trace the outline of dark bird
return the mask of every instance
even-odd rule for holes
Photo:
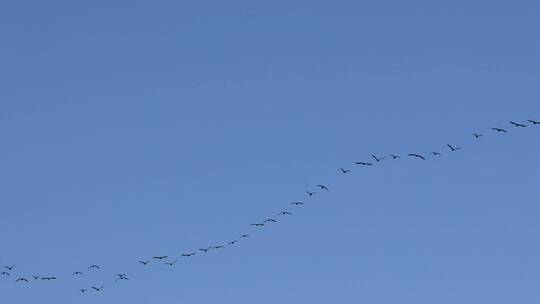
[[[73,276],[78,275],[82,276],[84,274],[82,272],[78,271],[77,271],[72,274]]]
[[[100,292],[104,287],[105,286],[98,287],[100,288],[93,286],[91,288],[98,292]]]
[[[168,258],[168,256],[154,256],[153,259],[162,260]]]
[[[177,260],[170,262],[165,262],[164,264],[168,265],[169,266],[173,266],[179,261]]]
[[[524,127],[522,128],[526,127],[526,125],[518,123],[511,121],[509,123],[516,127]]]
[[[40,278],[41,276],[32,275],[33,279],[36,280]]]
[[[269,222],[277,223],[275,222],[278,222],[274,219],[270,218],[269,219],[265,219],[264,222],[264,223]]]
[[[400,158],[400,156],[395,154],[394,154],[389,155],[393,158],[391,159],[396,159]]]
[[[99,271],[100,267],[97,265],[92,265],[87,268],[89,269],[98,269]]]
[[[204,252],[208,252],[212,247],[209,247],[205,248],[199,248],[199,250]]]
[[[11,265],[13,266],[4,266],[4,268],[10,271],[12,271],[14,269],[15,265]]]
[[[138,261],[139,263],[146,266],[146,265],[150,263],[151,260],[147,260],[145,261]]]
[[[527,121],[531,123],[534,125],[540,125],[540,121],[530,120]]]
[[[124,280],[129,280],[129,278],[125,277],[117,277],[119,278],[115,279],[115,281]]]
[[[129,280],[129,279],[126,274],[116,274],[116,278],[117,277],[115,281],[124,280]]]
[[[24,282],[28,283],[29,281],[25,278],[19,278],[15,280],[17,281],[15,282]]]
[[[302,202],[294,202],[290,203],[290,204],[298,206],[300,205],[304,205],[304,203]]]
[[[440,156],[443,155],[439,152],[431,152],[432,155],[436,156]]]
[[[350,173],[351,171],[352,170],[348,170],[343,168],[339,168],[340,170],[343,174]]]
[[[492,130],[494,130],[498,132],[502,132],[506,133],[507,131],[507,130],[500,128],[492,128]]]
[[[372,154],[371,153],[372,158],[373,158],[377,161],[375,162],[379,162],[384,159],[385,159],[385,157],[379,158]]]
[[[181,256],[186,257],[190,257],[196,255],[196,253],[194,252],[190,252],[192,253],[187,253],[181,254]]]
[[[475,133],[472,134],[475,138],[479,138],[483,136],[482,134]]]
[[[227,244],[229,245],[233,245],[237,243],[239,241],[236,240],[232,240],[234,241],[231,241]]]
[[[280,215],[291,215],[293,214],[287,211],[283,211],[277,214]]]
[[[5,272],[1,272],[0,275],[6,276],[10,276],[10,273],[3,271]]]
[[[264,223],[253,223],[255,224],[250,224],[251,226],[260,227],[264,226]]]
[[[225,247],[221,245],[217,245],[219,246],[214,246],[211,248],[216,249],[221,249]]]
[[[312,196],[317,193],[315,192],[305,191],[308,195],[308,196]]]
[[[453,151],[456,151],[462,149],[461,147],[455,147],[449,144],[447,144],[447,145],[453,153]]]
[[[373,165],[372,163],[364,162],[355,162],[355,164],[360,165],[368,166],[372,166]]]
[[[316,186],[324,190],[329,191],[329,190],[326,186],[319,184]]]
[[[55,280],[58,278],[54,277],[44,277],[40,279],[45,280],[49,281],[51,280]]]
[[[418,154],[416,154],[410,153],[412,154],[408,154],[408,156],[419,158],[423,160],[424,160],[426,159],[422,156]]]
[[[243,234],[242,236],[241,234],[241,238],[247,238],[251,237],[247,234]]]
[[[88,292],[87,291],[87,289],[79,289],[78,291],[82,293]]]

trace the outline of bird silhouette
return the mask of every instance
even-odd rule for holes
[[[423,160],[424,160],[426,159],[422,156],[418,154],[410,153],[412,154],[408,154],[408,156],[419,158]]]
[[[129,280],[129,278],[125,277],[117,277],[119,278],[115,279],[115,281],[124,280]]]
[[[492,130],[494,130],[498,132],[508,133],[507,132],[507,130],[500,128],[492,128]]]
[[[264,226],[264,223],[254,223],[249,225],[252,225],[250,226],[260,227]]]
[[[168,258],[168,256],[154,256],[153,259],[162,260]]]
[[[290,203],[290,204],[298,206],[300,205],[304,205],[304,203],[302,202],[294,202]]]
[[[126,274],[116,274],[117,279],[116,277],[115,281],[124,280],[129,280],[129,279]]]
[[[278,215],[291,215],[293,214],[287,211],[283,211],[277,214]]]
[[[237,243],[239,241],[236,240],[232,240],[234,241],[231,241],[227,244],[229,245],[233,245]]]
[[[355,164],[360,165],[367,166],[371,166],[374,164],[367,162],[355,162]]]
[[[54,277],[42,277],[41,280],[45,280],[49,281],[51,280],[55,280],[58,278]]]
[[[389,155],[393,158],[391,159],[396,159],[400,158],[400,156],[395,154],[394,154]]]
[[[89,269],[98,269],[99,271],[100,267],[97,265],[92,265],[87,268]]]
[[[475,133],[472,134],[475,138],[479,138],[483,136],[482,134]]]
[[[527,121],[531,123],[534,125],[540,125],[540,121],[530,120]]]
[[[242,236],[241,234],[241,238],[247,238],[251,237],[247,234],[243,234]]]
[[[10,271],[12,271],[14,269],[15,265],[11,265],[13,266],[4,266],[4,268]]]
[[[461,147],[455,147],[449,144],[447,144],[447,145],[453,153],[453,151],[456,151],[462,149]]]
[[[443,155],[439,152],[431,152],[432,155],[436,156],[440,156]]]
[[[10,276],[10,273],[4,271],[0,273],[0,275],[6,276]]]
[[[29,281],[25,278],[19,278],[14,281],[19,282],[24,282],[29,283]]]
[[[225,247],[221,245],[217,245],[219,246],[214,246],[211,248],[216,249],[221,249]]]
[[[343,174],[350,173],[351,171],[352,170],[348,170],[343,168],[339,168],[340,170]]]
[[[150,263],[151,260],[146,260],[144,261],[138,261],[139,263],[146,266],[146,265]]]
[[[78,289],[79,292],[83,293],[87,292],[87,289]]]
[[[194,252],[189,252],[191,253],[187,253],[181,254],[181,256],[186,257],[190,257],[196,255],[196,253]]]
[[[77,272],[73,272],[72,276],[78,275],[81,276],[83,275],[83,273],[79,271],[75,271]]]
[[[309,195],[307,196],[314,196],[312,195],[316,194],[316,192],[305,191],[306,193],[307,194]]]
[[[98,292],[100,292],[104,287],[105,286],[98,287],[92,286],[91,288]]]
[[[329,191],[329,189],[324,185],[318,184],[317,187],[321,188],[323,190]]]
[[[524,127],[522,128],[526,127],[526,125],[518,123],[511,121],[509,123],[516,127]]]
[[[33,279],[36,280],[40,278],[40,276],[32,275]]]
[[[199,250],[204,252],[208,252],[212,247],[209,247],[205,248],[199,248]]]
[[[385,159],[385,157],[379,158],[372,154],[371,153],[372,158],[376,160],[376,162],[379,162]]]
[[[173,266],[179,261],[177,260],[170,262],[165,262],[164,264],[168,265],[169,266]]]

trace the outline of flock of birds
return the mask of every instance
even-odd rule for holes
[[[57,276],[42,276],[38,275],[24,276],[20,276],[16,275],[16,269],[15,265],[3,265],[0,273],[0,277],[8,278],[15,277],[14,280],[17,284],[28,284],[36,280],[47,281],[53,281],[57,280]],[[211,251],[223,249],[227,246],[235,246],[240,240],[250,238],[250,234],[242,234],[238,238],[223,244],[217,244],[197,249],[199,250],[184,253],[180,255],[183,258],[188,258]],[[157,255],[137,262],[143,267],[156,263],[161,263],[172,268],[179,260],[167,255]],[[387,156],[378,156],[371,154],[372,161],[358,161],[353,164],[361,166],[372,166],[388,158],[397,159],[402,157],[397,154],[391,154]],[[437,151],[432,151],[427,154],[408,153],[406,157],[422,160],[426,160],[429,155],[436,157],[443,155]],[[509,122],[512,127],[519,128],[524,128],[533,125],[540,125],[540,121],[532,120],[527,120],[527,123],[519,123],[512,121]],[[98,293],[103,291],[105,285],[97,285],[77,289],[81,293],[94,292]],[[258,227],[262,227],[279,221],[275,218],[267,218],[260,222],[252,223],[249,226]],[[307,190],[305,192],[308,197],[315,195],[320,191],[327,192],[331,190],[325,185],[317,184],[318,191]],[[116,282],[129,281],[130,279],[128,275],[124,273],[118,273],[111,277]],[[294,214],[286,209],[275,214],[276,217],[292,216]],[[463,148],[448,143],[446,146],[450,152],[460,151]],[[101,271],[101,266],[94,264],[87,267],[86,271]],[[508,133],[507,129],[496,127],[491,129],[497,133]],[[71,274],[72,277],[82,277],[86,274],[81,271],[76,271]],[[299,207],[305,204],[300,201],[290,202],[290,206]],[[346,174],[353,171],[345,168],[339,168],[340,174]],[[485,135],[478,133],[471,133],[475,139],[479,139]]]

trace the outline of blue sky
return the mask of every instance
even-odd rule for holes
[[[360,303],[537,303],[540,299],[539,228],[540,126],[519,129],[508,126],[508,120],[540,119],[538,39],[540,4],[534,1],[225,1],[3,1],[0,5],[0,114],[1,264],[16,265],[13,276],[57,275],[57,282],[31,282],[28,286],[0,276],[0,293],[5,303],[157,303]],[[244,232],[253,236],[231,248],[181,260],[173,269],[157,263],[144,268],[136,261],[154,255],[178,256],[188,250],[232,240]],[[425,161],[408,159],[386,160],[374,167],[357,167],[353,162],[370,160],[370,155],[425,153],[441,151],[443,156]],[[295,214],[261,230],[248,226],[285,209]],[[322,182],[332,190],[307,199],[303,192]],[[104,268],[73,280],[72,271],[85,270],[92,263]],[[78,294],[77,289],[104,284],[103,293]],[[126,272],[132,280],[114,283],[113,273]],[[450,142],[464,149],[451,154],[444,145]],[[494,134],[490,127],[508,127],[509,134]],[[293,208],[288,202],[304,200],[304,207]],[[349,175],[338,174],[339,166],[353,170]],[[486,134],[481,140],[473,140],[471,132]]]

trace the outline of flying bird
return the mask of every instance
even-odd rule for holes
[[[129,279],[126,274],[116,274],[116,278],[117,277],[115,281],[124,280],[129,280]]]
[[[266,223],[264,222],[271,222],[275,223],[278,222],[274,219],[270,218],[268,219],[266,219],[262,222]]]
[[[99,271],[100,267],[97,265],[92,265],[87,268],[89,269],[98,269]]]
[[[40,276],[32,275],[33,279],[36,280],[40,278]]]
[[[422,156],[418,154],[416,154],[410,153],[412,154],[408,154],[408,156],[419,158],[423,160],[424,160],[426,159]]]
[[[15,282],[24,282],[28,283],[29,281],[25,278],[19,278],[15,280],[17,281]]]
[[[14,269],[15,265],[11,265],[13,266],[4,266],[4,268],[10,271],[12,271]]]
[[[146,265],[150,263],[151,260],[147,260],[145,261],[139,261],[139,263],[146,266]]]
[[[277,214],[278,215],[291,215],[293,214],[287,211],[283,211]]]
[[[51,280],[55,280],[58,278],[54,277],[43,277],[40,279],[50,281]]]
[[[255,224],[250,224],[251,226],[260,227],[264,226],[264,223],[253,223]]]
[[[492,130],[494,130],[498,132],[502,132],[507,133],[507,130],[500,128],[492,128]]]
[[[204,252],[208,252],[212,247],[209,247],[205,248],[199,248],[199,250]]]
[[[479,138],[483,136],[482,134],[475,133],[472,134],[475,138]]]
[[[389,155],[393,158],[391,159],[396,159],[400,158],[400,156],[395,154],[394,154]]]
[[[91,288],[98,292],[100,292],[104,287],[105,286],[98,287],[100,288],[93,286]]]
[[[440,156],[443,155],[439,152],[431,152],[432,155],[436,156]]]
[[[82,276],[84,274],[82,272],[78,271],[77,271],[72,274],[73,276],[78,275]]]
[[[511,121],[510,120],[510,124],[511,124],[516,127],[524,127],[522,128],[526,127],[526,125],[518,123]]]
[[[227,244],[229,245],[233,245],[237,243],[239,241],[236,240],[232,240],[234,241],[231,241]]]
[[[87,289],[79,289],[78,291],[82,293],[88,292],[87,291]]]
[[[326,186],[319,184],[316,186],[324,190],[329,191],[329,190]]]
[[[455,147],[449,144],[447,144],[447,145],[453,153],[453,151],[456,151],[462,149],[461,147]]]
[[[221,245],[217,245],[219,246],[214,246],[211,248],[216,249],[221,249],[225,247]]]
[[[360,165],[366,166],[370,166],[374,165],[372,163],[364,162],[355,162],[355,164]]]
[[[300,205],[304,205],[304,203],[302,202],[294,202],[290,203],[290,204],[298,206]]]
[[[10,276],[10,273],[4,271],[0,273],[0,275],[6,276]]]
[[[251,237],[247,234],[243,234],[242,236],[241,234],[241,238],[247,238]]]
[[[181,254],[181,256],[186,257],[190,257],[196,255],[196,253],[194,252],[190,252],[192,253],[187,253]]]
[[[315,192],[305,191],[308,195],[308,196],[312,196],[317,193]]]
[[[168,256],[154,256],[153,259],[162,260],[168,258]]]
[[[534,125],[540,125],[540,121],[530,120],[527,121],[531,123]]]
[[[169,266],[173,266],[179,261],[177,260],[170,262],[165,262],[164,264],[168,265]]]
[[[343,168],[339,168],[340,170],[343,174],[350,173],[351,171],[352,170],[348,170]]]
[[[129,278],[125,277],[119,277],[114,281],[125,280],[129,280]]]
[[[372,154],[371,153],[372,158],[373,158],[377,161],[375,162],[380,162],[380,161],[385,159],[385,157],[379,158]]]

